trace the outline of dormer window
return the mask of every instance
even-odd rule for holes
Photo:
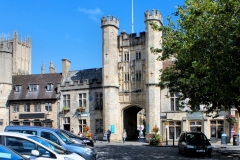
[[[38,86],[40,85],[37,84],[30,84],[29,86],[29,90],[30,92],[37,91],[38,90]]]
[[[21,85],[16,85],[15,88],[15,92],[20,92],[22,87]]]
[[[47,86],[47,91],[52,91],[53,89],[53,84],[52,83],[48,83]]]

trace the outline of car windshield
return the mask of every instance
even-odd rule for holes
[[[21,156],[17,153],[1,145],[0,146],[0,159],[3,160],[27,160]]]
[[[188,146],[189,145],[208,145],[210,144],[208,140],[204,134],[200,133],[187,133],[186,137],[187,137]]]
[[[54,132],[59,136],[61,140],[65,142],[67,144],[72,144],[73,142],[69,136],[61,132],[57,131]]]
[[[74,137],[78,137],[76,135],[70,132],[63,130],[65,131],[61,130],[60,132],[62,132],[62,133],[67,135],[68,136],[72,138]]]
[[[67,150],[61,147],[50,141],[46,139],[40,138],[42,137],[34,136],[30,136],[27,138],[29,138],[43,145],[56,153],[61,154],[67,154]]]

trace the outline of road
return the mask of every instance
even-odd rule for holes
[[[157,147],[149,146],[144,143],[130,142],[123,143],[117,142],[113,142],[109,143],[99,141],[95,143],[95,148],[98,153],[98,160],[114,160],[118,159],[125,160],[153,160],[157,159],[172,160],[190,160],[194,159],[203,160],[209,160],[213,159],[222,160],[227,158],[225,155],[219,154],[215,152],[212,153],[212,158],[210,158],[206,156],[192,155],[188,157],[185,156],[181,154],[178,154],[178,148],[169,146],[169,147],[163,146],[165,147]],[[232,157],[231,157],[232,160],[236,159]]]

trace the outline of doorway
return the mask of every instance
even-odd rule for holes
[[[125,139],[129,141],[133,140],[137,140],[139,136],[139,130],[137,128],[138,124],[137,119],[137,115],[140,110],[141,110],[143,109],[135,106],[132,107],[128,108],[123,111],[123,126],[125,130],[126,128],[127,135],[127,139]]]

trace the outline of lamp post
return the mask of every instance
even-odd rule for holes
[[[166,145],[168,145],[168,141],[167,134],[167,125],[165,123],[166,133]]]
[[[57,94],[57,104],[58,102],[57,106],[58,104],[57,109],[57,125],[59,130],[60,128],[60,101],[61,97],[61,93],[60,90]]]

